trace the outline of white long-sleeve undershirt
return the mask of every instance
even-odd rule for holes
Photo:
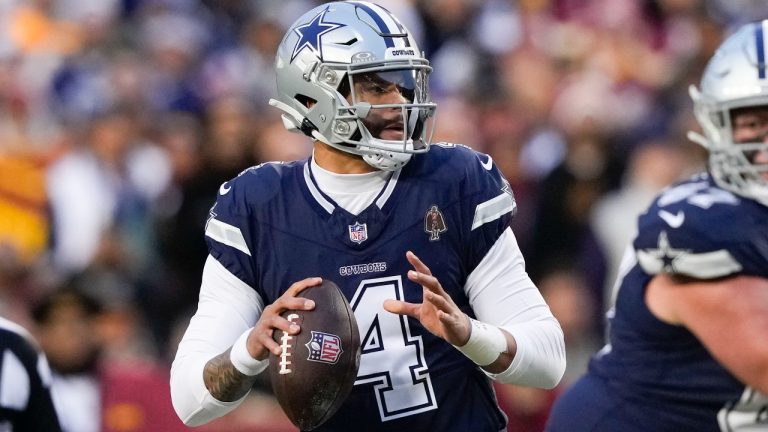
[[[501,327],[516,339],[517,352],[510,368],[499,376],[487,374],[492,378],[508,383],[546,388],[554,387],[562,376],[565,365],[565,357],[562,330],[525,270],[523,257],[511,229],[507,229],[468,278],[464,289],[478,320]],[[174,408],[184,423],[191,426],[203,424],[227,413],[236,407],[242,400],[231,402],[221,402],[212,397],[203,382],[203,369],[209,360],[230,348],[237,338],[256,323],[264,307],[263,301],[253,289],[232,274],[210,255],[204,267],[198,309],[181,341],[171,369],[171,392]]]

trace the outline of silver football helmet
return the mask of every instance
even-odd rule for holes
[[[709,153],[709,168],[714,180],[725,189],[768,205],[768,182],[764,176],[768,171],[768,165],[756,163],[753,158],[756,153],[768,150],[768,145],[761,138],[759,142],[741,143],[733,142],[732,114],[735,109],[762,106],[768,106],[768,72],[766,63],[768,56],[768,19],[761,22],[746,24],[722,43],[706,67],[701,82],[701,91],[692,85],[689,90],[694,106],[694,113],[705,135],[692,132],[687,133],[689,138],[705,147]]]
[[[434,125],[433,116],[437,106],[429,99],[428,78],[431,68],[412,36],[396,17],[382,7],[372,3],[351,1],[328,3],[315,8],[301,16],[290,28],[279,46],[276,56],[277,98],[269,103],[281,110],[283,123],[290,130],[298,131],[343,151],[359,155],[370,165],[380,170],[395,170],[406,164],[414,153],[428,152]],[[362,99],[354,84],[362,81],[375,87],[378,83],[396,85],[403,103],[372,104]],[[386,128],[398,128],[397,133],[384,139],[381,132]],[[386,126],[376,113],[389,112]]]

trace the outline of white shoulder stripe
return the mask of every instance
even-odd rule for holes
[[[498,196],[480,204],[476,207],[471,231],[487,223],[495,220],[507,213],[513,211],[516,207],[516,202],[510,194],[504,193]]]
[[[251,257],[251,253],[247,245],[240,229],[234,226],[212,218],[208,222],[206,226],[205,235],[221,243],[232,247],[239,250]]]
[[[0,373],[0,406],[4,408],[9,408],[15,410],[25,410],[28,404],[30,393],[30,379],[28,374],[22,363],[11,350],[5,350],[3,354],[2,367],[2,373]]]
[[[673,257],[670,265],[675,273],[686,275],[699,279],[711,279],[730,275],[738,272],[742,270],[741,264],[733,258],[729,251],[723,249],[711,252],[703,253],[694,253],[682,252]],[[665,261],[657,253],[641,250],[637,252],[638,261],[643,269],[650,274],[656,274],[667,270]]]

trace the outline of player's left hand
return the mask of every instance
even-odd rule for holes
[[[431,273],[430,269],[412,252],[408,251],[405,256],[415,269],[408,272],[408,278],[412,281],[419,284],[423,287],[423,299],[421,304],[412,303],[391,299],[384,301],[384,309],[392,313],[406,315],[419,320],[426,329],[450,343],[457,346],[464,346],[470,338],[470,324],[468,316],[461,311],[449,295],[442,287],[439,281]]]

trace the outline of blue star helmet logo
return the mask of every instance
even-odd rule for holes
[[[345,24],[329,22],[323,21],[325,15],[328,10],[327,8],[316,16],[308,23],[296,27],[294,31],[300,36],[294,48],[291,58],[291,63],[295,58],[304,48],[309,48],[323,61],[322,50],[322,46],[320,40],[323,35],[333,30],[346,26]]]

